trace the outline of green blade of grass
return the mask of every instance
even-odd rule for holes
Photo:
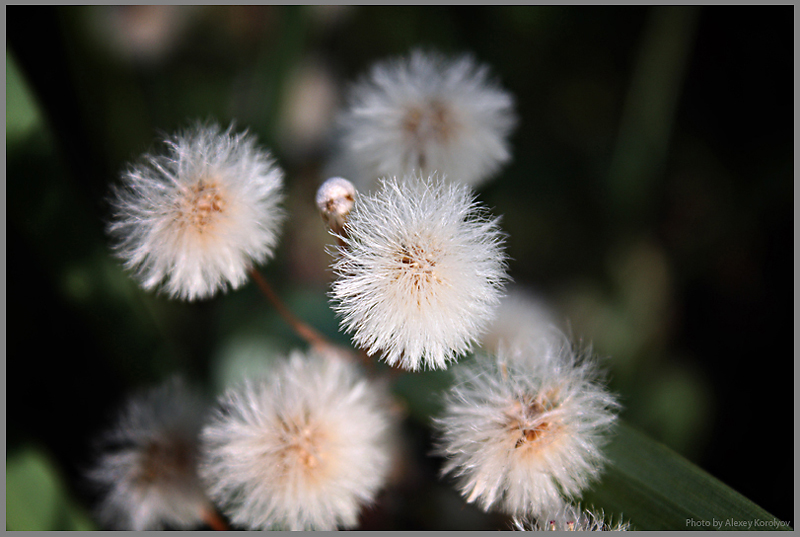
[[[583,502],[601,509],[616,519],[621,515],[637,530],[749,530],[792,529],[787,525],[757,505],[662,444],[653,440],[623,423],[618,427],[615,437],[606,447],[609,464],[600,484],[584,495]]]

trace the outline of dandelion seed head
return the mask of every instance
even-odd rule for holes
[[[427,179],[408,177],[402,183],[392,179],[383,181],[380,191],[372,195],[361,195],[349,217],[339,257],[333,267],[337,275],[330,292],[344,329],[352,333],[354,342],[370,354],[380,353],[387,363],[411,370],[444,368],[470,349],[492,319],[506,279],[503,237],[496,218],[492,218],[477,203],[466,185],[447,184],[432,177]]]
[[[469,503],[476,502],[485,510],[497,507],[514,516],[534,515],[559,507],[565,500],[576,496],[599,476],[604,460],[601,448],[616,417],[617,402],[599,381],[596,363],[587,356],[577,356],[566,339],[543,338],[516,349],[510,356],[498,355],[496,360],[484,359],[456,368],[456,383],[447,396],[445,414],[435,422],[440,434],[438,452],[447,458],[442,472],[456,477],[458,487]]]
[[[615,524],[611,522],[606,523],[603,511],[595,511],[588,509],[582,509],[580,505],[566,504],[559,508],[547,511],[535,517],[514,517],[513,522],[513,528],[518,531],[626,531],[630,530],[630,524],[620,520]]]
[[[414,173],[429,174],[436,171],[452,179],[476,186],[490,178],[510,157],[507,139],[516,122],[512,96],[489,79],[489,70],[467,55],[451,59],[436,53],[426,53],[416,49],[410,56],[377,63],[366,77],[351,88],[347,109],[338,117],[342,133],[344,160],[340,165],[353,167],[358,170],[357,183],[364,190],[379,177],[408,175]]]
[[[232,126],[223,132],[219,126],[198,124],[166,139],[162,153],[145,155],[123,173],[121,185],[114,188],[112,201],[113,217],[107,229],[114,240],[115,252],[145,290],[159,289],[174,298],[191,300],[209,297],[218,291],[243,285],[250,266],[267,261],[273,254],[284,213],[281,207],[283,174],[267,151],[257,148],[254,138],[246,133],[234,134]]]
[[[221,505],[234,523],[251,529],[326,530],[355,527],[361,507],[371,503],[388,476],[392,455],[393,426],[389,413],[388,395],[383,386],[370,383],[363,379],[352,364],[332,357],[306,356],[296,353],[269,378],[259,382],[246,382],[238,388],[230,390],[221,398],[219,410],[202,433],[204,457],[201,472],[212,498]]]
[[[202,417],[202,406],[196,396],[188,391],[181,381],[174,380],[158,388],[132,398],[128,403],[114,427],[102,437],[100,443],[101,453],[94,468],[88,474],[89,480],[103,493],[98,508],[98,518],[109,527],[126,530],[156,530],[167,526],[184,529],[202,524],[204,510],[211,508],[196,472],[198,441]]]

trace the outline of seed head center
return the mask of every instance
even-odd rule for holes
[[[526,395],[515,401],[505,412],[508,430],[518,435],[514,448],[520,448],[524,446],[535,446],[537,442],[558,428],[552,419],[548,419],[547,413],[557,406],[556,391],[552,390],[540,393],[534,397]]]
[[[421,291],[428,285],[433,282],[442,282],[436,271],[437,262],[433,251],[420,246],[403,246],[398,253],[398,277],[411,282],[416,290]]]
[[[293,465],[299,461],[301,467],[308,471],[318,467],[321,462],[320,451],[321,435],[313,430],[311,426],[307,425],[290,424],[281,420],[281,427],[284,434],[284,438],[285,444],[284,455],[286,459],[293,459],[292,462],[286,461],[288,465]]]
[[[216,215],[224,212],[225,208],[225,201],[221,191],[217,184],[213,182],[201,181],[187,190],[184,202],[180,208],[181,219],[184,223],[188,224],[201,233],[212,225]]]
[[[409,109],[404,118],[402,124],[403,131],[420,145],[424,145],[426,141],[431,140],[441,143],[446,143],[452,138],[457,128],[457,124],[449,108],[439,100],[433,100],[423,106],[413,107]]]
[[[193,464],[194,457],[189,443],[176,439],[172,442],[156,441],[150,443],[146,446],[142,455],[140,470],[138,477],[138,481],[143,484],[152,484],[159,481],[166,481],[180,478],[185,475],[189,475]]]

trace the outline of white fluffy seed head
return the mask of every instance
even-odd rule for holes
[[[416,49],[409,56],[375,64],[367,76],[351,88],[347,107],[338,120],[342,135],[342,166],[358,170],[357,185],[364,190],[380,177],[418,173],[428,174],[437,171],[454,180],[477,186],[492,176],[511,157],[507,139],[516,122],[513,97],[489,79],[489,69],[468,56],[449,59],[437,53],[425,53]]]
[[[114,189],[112,203],[113,217],[107,231],[115,241],[115,252],[145,290],[159,289],[174,298],[190,300],[205,298],[229,286],[235,289],[245,282],[250,266],[267,261],[273,254],[284,212],[280,209],[283,174],[267,151],[258,148],[253,137],[247,133],[233,134],[233,125],[223,132],[219,126],[199,124],[166,139],[164,151],[159,154],[146,154],[122,174],[122,184]]]
[[[491,217],[475,200],[471,190],[465,185],[447,184],[434,178],[407,177],[403,182],[383,180],[381,190],[373,195],[361,195],[350,215],[339,256],[333,267],[337,277],[333,284],[331,294],[336,312],[340,315],[343,328],[352,333],[354,342],[370,354],[381,352],[386,363],[410,370],[445,368],[459,356],[469,351],[493,317],[506,279],[503,237],[496,218]]]
[[[599,381],[595,363],[588,355],[576,356],[566,338],[545,337],[537,343],[529,342],[526,348],[518,348],[514,355],[488,358],[456,368],[456,382],[446,398],[445,414],[435,422],[441,436],[437,451],[447,458],[442,472],[456,477],[458,487],[468,502],[477,502],[485,510],[497,507],[514,516],[537,515],[558,507],[567,499],[577,496],[600,474],[604,459],[601,449],[607,432],[615,421],[618,403]]]
[[[230,517],[233,523],[252,529],[319,530],[355,527],[362,507],[372,502],[387,478],[392,460],[393,429],[387,391],[362,378],[352,364],[332,357],[306,356],[296,353],[267,380],[247,383],[223,395],[218,411],[202,433],[204,460],[200,470],[210,495]]]
[[[514,517],[513,522],[513,528],[518,531],[626,531],[630,530],[630,524],[619,520],[616,524],[610,521],[606,523],[603,511],[595,511],[588,509],[582,509],[580,505],[565,504],[561,507],[544,513],[536,517]]]
[[[98,506],[98,518],[105,525],[114,529],[139,531],[160,529],[166,526],[183,530],[202,524],[204,510],[211,509],[197,474],[198,438],[201,425],[203,408],[198,398],[187,390],[180,381],[174,380],[158,388],[133,398],[129,401],[114,427],[101,438],[99,447],[101,451],[95,466],[88,474],[90,481],[100,490],[102,497]]]
[[[354,204],[357,192],[355,188],[351,182],[341,177],[333,177],[326,180],[319,188],[316,195],[316,203],[323,219],[334,233],[339,234],[343,233],[343,227]]]

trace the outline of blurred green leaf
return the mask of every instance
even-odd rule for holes
[[[7,458],[6,523],[7,530],[93,530],[94,526],[83,510],[69,499],[61,478],[54,464],[46,454],[36,448],[29,447]]]
[[[6,117],[7,143],[13,143],[23,140],[40,126],[42,121],[36,101],[24,79],[11,53],[7,49],[6,58],[6,96],[7,100]]]
[[[583,502],[604,509],[607,514],[621,515],[638,530],[749,530],[790,529],[769,513],[723,483],[668,448],[622,423],[605,451],[610,462],[600,485],[583,496]]]
[[[52,467],[46,457],[40,452],[33,450],[27,450],[7,460],[7,498],[6,502],[7,530],[54,530],[57,518],[59,495],[59,484]]]

